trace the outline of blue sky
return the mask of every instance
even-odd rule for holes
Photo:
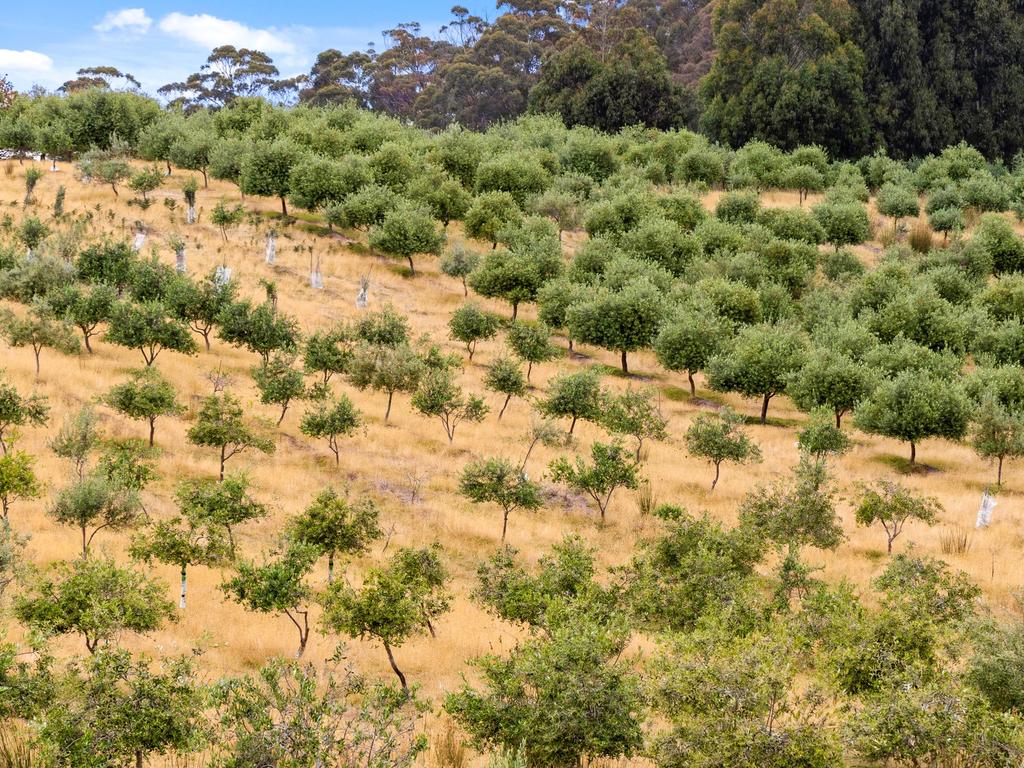
[[[111,65],[134,74],[150,93],[166,82],[177,80],[196,70],[214,46],[224,44],[259,48],[270,54],[286,77],[307,71],[317,52],[331,47],[346,51],[364,47],[371,41],[382,48],[380,31],[406,21],[418,21],[431,32],[449,19],[449,9],[457,0],[287,0],[279,2],[230,0],[202,3],[163,1],[124,5],[96,0],[48,0],[38,5],[24,0],[6,0],[0,23],[0,74],[8,74],[18,89],[26,89],[36,83],[52,89],[71,77],[80,66]],[[462,3],[484,17],[495,17],[493,1]]]

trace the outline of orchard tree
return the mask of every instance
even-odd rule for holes
[[[730,462],[740,464],[760,462],[762,453],[758,447],[741,428],[743,418],[728,408],[724,408],[717,414],[700,414],[693,421],[685,434],[686,449],[693,455],[703,458],[714,466],[715,474],[711,484],[711,491],[715,489],[720,476],[720,468],[723,463]]]
[[[214,207],[210,219],[211,223],[219,228],[221,232],[223,241],[228,243],[228,230],[235,228],[244,220],[245,214],[245,209],[243,205],[239,204],[232,206],[228,204],[226,200],[220,199]]]
[[[460,280],[464,289],[464,296],[468,296],[467,278],[478,266],[480,262],[480,255],[474,251],[470,251],[460,244],[455,244],[448,254],[441,259],[440,268],[443,274]]]
[[[148,367],[130,373],[128,380],[112,388],[103,399],[107,405],[131,419],[149,421],[149,446],[154,446],[155,424],[158,417],[179,415],[184,409],[177,403],[174,385],[154,368]]]
[[[148,564],[155,560],[166,565],[179,567],[180,587],[179,608],[185,610],[187,597],[187,571],[191,566],[215,567],[228,562],[231,553],[226,536],[221,527],[214,524],[208,519],[179,515],[169,519],[155,522],[147,529],[133,537],[130,550],[131,556]]]
[[[572,435],[578,419],[598,423],[601,418],[601,408],[602,392],[599,372],[594,369],[586,369],[578,372],[558,375],[549,382],[547,397],[538,403],[538,408],[542,414],[554,418],[572,418],[568,434]]]
[[[208,188],[208,171],[214,146],[215,137],[210,125],[186,125],[185,129],[171,145],[169,151],[169,158],[172,163],[180,168],[200,172],[204,180],[204,188]]]
[[[870,234],[870,221],[865,207],[859,202],[848,200],[823,202],[812,209],[812,213],[824,230],[826,241],[834,245],[837,251],[843,246],[859,244],[867,240]]]
[[[761,397],[760,423],[766,424],[769,402],[774,396],[785,391],[790,377],[804,365],[808,343],[803,333],[795,326],[760,324],[742,328],[732,343],[708,363],[708,377],[710,386],[717,391],[738,392],[745,397]]]
[[[299,636],[299,644],[295,657],[302,658],[310,636],[309,607],[313,594],[306,580],[318,556],[315,546],[292,542],[283,552],[277,553],[262,563],[243,561],[238,564],[236,575],[223,583],[221,587],[227,596],[247,609],[254,612],[285,615],[297,629]]]
[[[186,326],[179,320],[169,315],[164,304],[158,301],[148,301],[144,303],[120,302],[111,311],[110,323],[105,339],[117,345],[140,351],[147,367],[152,366],[159,354],[166,349],[188,355],[196,355],[198,349]]]
[[[600,515],[602,526],[605,522],[607,509],[614,491],[620,487],[635,490],[638,484],[637,468],[638,464],[618,441],[606,444],[595,441],[591,448],[592,463],[588,465],[581,457],[577,457],[574,463],[563,457],[552,462],[549,467],[552,480],[564,483],[574,490],[589,495],[597,505]]]
[[[56,456],[69,460],[74,467],[76,476],[80,481],[85,478],[91,454],[98,447],[101,437],[98,430],[98,417],[91,405],[87,405],[66,417],[56,435],[47,443]]]
[[[872,392],[877,382],[877,374],[864,364],[854,360],[839,350],[820,348],[812,351],[804,364],[789,380],[786,391],[798,408],[806,412],[821,408],[828,408],[833,412],[836,428],[840,428],[843,415],[852,410]]]
[[[158,189],[161,185],[163,181],[163,174],[158,168],[150,167],[141,170],[133,174],[129,180],[128,186],[132,191],[141,196],[142,200],[141,204],[144,208],[149,206],[149,202],[148,194]]]
[[[404,258],[408,261],[411,275],[415,275],[414,256],[418,254],[440,255],[444,242],[444,234],[438,230],[437,223],[426,208],[413,204],[402,204],[385,214],[380,224],[370,230],[369,243],[371,248],[391,255]]]
[[[303,397],[306,391],[302,372],[294,367],[294,358],[280,354],[274,356],[266,363],[252,368],[252,375],[260,395],[260,400],[262,404],[279,406],[281,410],[275,426],[280,426],[292,401]]]
[[[507,327],[506,340],[513,353],[527,364],[526,381],[529,383],[533,365],[545,362],[553,358],[557,351],[550,342],[550,330],[544,323],[516,320]]]
[[[232,474],[219,481],[208,479],[183,482],[178,487],[175,494],[179,509],[185,518],[196,523],[214,526],[226,534],[231,557],[235,552],[234,530],[240,525],[249,521],[266,517],[269,513],[268,508],[251,496],[249,478],[243,474]]]
[[[880,214],[893,218],[893,232],[897,230],[900,219],[908,217],[916,217],[919,213],[919,203],[917,193],[912,189],[893,182],[887,182],[879,188],[876,198],[876,206]]]
[[[119,197],[117,185],[130,177],[132,173],[131,166],[128,161],[118,150],[112,149],[106,150],[94,148],[82,154],[79,160],[79,170],[84,179],[97,183],[110,186],[116,197]]]
[[[465,344],[471,361],[475,352],[478,341],[491,339],[496,335],[500,326],[500,321],[496,316],[481,309],[475,304],[469,303],[461,306],[452,313],[448,325],[451,338]]]
[[[76,354],[79,350],[79,342],[69,324],[52,318],[45,312],[43,306],[39,305],[33,308],[26,317],[21,317],[7,309],[0,310],[0,330],[10,346],[15,348],[30,347],[34,352],[36,378],[40,376],[40,356],[44,348],[55,350],[64,354]]]
[[[879,481],[873,484],[861,486],[861,498],[855,510],[855,518],[858,525],[868,527],[878,523],[883,527],[887,537],[887,551],[891,556],[893,542],[901,534],[907,520],[917,520],[931,526],[942,511],[942,507],[935,498],[917,496],[913,492],[899,484],[891,481]]]
[[[367,344],[360,345],[355,350],[348,373],[349,381],[359,390],[371,389],[387,393],[388,398],[385,416],[385,423],[389,420],[394,394],[398,392],[412,393],[416,391],[426,371],[426,367],[422,358],[406,343],[393,346],[378,346]]]
[[[499,233],[509,225],[522,221],[522,212],[514,197],[507,192],[494,191],[483,193],[475,198],[465,216],[464,223],[466,235],[475,239],[490,242],[495,250],[499,241]]]
[[[189,441],[198,446],[217,448],[219,452],[219,477],[223,482],[225,463],[234,456],[249,449],[254,449],[266,454],[274,453],[274,444],[272,440],[264,437],[246,423],[243,417],[244,411],[238,399],[228,393],[218,393],[205,398],[197,415],[196,421],[187,433]]]
[[[308,411],[303,415],[300,426],[300,431],[311,438],[325,438],[336,460],[336,466],[340,465],[340,455],[339,438],[353,434],[363,423],[362,416],[347,396],[341,395],[332,400],[327,398],[316,398]]]
[[[347,373],[354,354],[354,332],[347,326],[339,325],[327,330],[314,332],[306,338],[303,348],[303,370],[308,375],[320,375],[322,384],[326,386],[334,375]]]
[[[569,331],[576,340],[619,352],[622,371],[628,373],[627,354],[632,351],[648,348],[653,344],[666,317],[667,305],[662,293],[649,281],[640,279],[614,291],[601,289],[589,300],[572,305],[567,311],[566,320]]]
[[[9,513],[15,501],[39,498],[41,494],[41,487],[34,470],[35,459],[28,452],[13,450],[0,456],[0,509],[2,509],[3,525],[9,527]]]
[[[439,418],[443,425],[450,443],[453,442],[455,430],[458,424],[464,421],[478,423],[484,420],[489,408],[482,399],[474,395],[466,396],[454,379],[453,371],[444,369],[435,369],[427,372],[412,397],[412,406],[424,416]]]
[[[432,616],[424,611],[424,601],[446,606],[443,584],[433,587],[426,585],[417,570],[408,568],[408,556],[400,550],[384,569],[371,569],[366,575],[359,591],[342,581],[335,581],[322,597],[323,613],[322,624],[327,631],[346,635],[352,638],[369,638],[379,641],[384,648],[391,667],[407,696],[412,695],[406,677],[397,664],[393,650],[415,635],[428,631],[428,622],[437,615]]]
[[[965,435],[969,424],[970,406],[960,383],[947,381],[935,374],[924,371],[904,371],[892,379],[883,381],[866,400],[861,403],[854,413],[854,423],[860,430],[910,443],[910,465],[916,464],[916,444],[925,438],[938,437],[960,441]]]
[[[164,300],[166,306],[172,316],[186,324],[203,338],[206,351],[210,351],[210,334],[217,323],[221,312],[236,300],[237,284],[234,280],[220,281],[216,280],[215,271],[211,272],[197,282],[183,275],[179,275],[168,285]]]
[[[655,391],[649,388],[637,389],[630,388],[616,395],[606,394],[603,399],[601,424],[612,434],[633,437],[637,441],[635,460],[640,461],[645,440],[662,441],[668,439],[667,421],[661,412],[659,404],[655,400]]]
[[[240,186],[243,193],[253,195],[279,198],[283,217],[288,218],[287,198],[292,191],[291,184],[292,169],[305,158],[302,149],[287,139],[280,139],[273,141],[259,141],[253,144],[241,162],[240,175]]]
[[[255,306],[248,299],[227,304],[218,315],[217,322],[219,326],[218,335],[220,339],[235,346],[243,347],[260,356],[265,365],[274,352],[289,354],[297,353],[300,339],[299,325],[295,318],[278,312],[273,302],[269,300]]]
[[[520,250],[493,250],[484,256],[479,266],[469,275],[468,284],[478,295],[507,301],[512,307],[512,320],[516,320],[519,305],[524,302],[535,301],[542,286],[548,281],[558,276],[562,267],[561,256],[556,243],[554,248],[544,246],[536,247],[531,243],[527,243]]]
[[[15,616],[33,631],[44,637],[69,634],[81,635],[89,652],[93,654],[116,639],[122,632],[147,633],[157,630],[167,621],[176,621],[173,604],[165,599],[166,585],[133,570],[119,567],[111,558],[93,557],[58,563],[52,573],[43,576],[15,601]]]
[[[58,287],[48,292],[46,298],[47,309],[52,316],[65,321],[79,328],[82,334],[86,350],[92,355],[91,338],[96,334],[98,326],[108,321],[116,301],[116,291],[112,286],[101,284],[88,288],[76,283]]]
[[[473,503],[495,503],[502,509],[503,519],[501,541],[505,541],[508,520],[511,513],[517,510],[534,511],[542,506],[541,486],[529,479],[523,469],[507,459],[495,457],[483,460],[472,461],[464,468],[459,481],[459,492]]]
[[[484,377],[484,387],[506,397],[498,415],[499,421],[513,397],[525,397],[527,390],[527,383],[519,364],[510,357],[504,356],[497,359],[488,367]]]
[[[5,456],[18,436],[18,428],[28,426],[44,426],[48,423],[50,409],[46,397],[35,393],[25,396],[21,395],[13,385],[0,379],[0,448]]]
[[[686,372],[691,396],[696,396],[694,374],[705,369],[711,358],[718,353],[732,331],[729,323],[711,311],[694,309],[676,313],[666,320],[654,341],[654,351],[658,361],[667,371]]]
[[[97,473],[93,473],[81,479],[76,480],[59,492],[46,513],[58,523],[79,529],[81,535],[82,557],[88,557],[92,541],[99,532],[106,529],[120,531],[135,527],[143,517],[143,509],[137,490]]]
[[[1008,459],[1024,456],[1024,414],[1005,405],[990,392],[985,394],[971,419],[970,432],[970,443],[980,458],[997,462],[997,485],[1002,486],[1003,463]]]
[[[327,487],[317,495],[304,511],[290,520],[288,524],[288,533],[292,539],[315,548],[319,555],[328,557],[327,584],[333,583],[335,562],[338,557],[351,557],[366,552],[372,542],[380,538],[382,534],[379,524],[379,510],[371,499],[361,499],[354,503],[331,487]]]
[[[834,425],[832,412],[826,408],[820,408],[811,412],[810,417],[804,428],[797,433],[797,443],[802,453],[820,462],[825,462],[828,457],[841,455],[849,451],[852,446],[852,441],[840,428]]]

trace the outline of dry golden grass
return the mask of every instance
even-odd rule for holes
[[[306,439],[297,428],[303,405],[293,406],[278,432],[274,456],[243,455],[230,461],[228,469],[250,471],[257,496],[274,510],[270,518],[244,526],[238,535],[242,554],[254,558],[274,543],[286,519],[301,510],[323,485],[348,486],[353,494],[372,494],[382,507],[389,552],[380,546],[351,567],[348,578],[358,582],[360,571],[401,546],[442,542],[454,578],[455,608],[438,623],[438,637],[414,639],[395,652],[405,672],[435,702],[460,682],[467,659],[486,652],[504,652],[517,641],[517,631],[485,614],[469,598],[478,562],[499,546],[500,518],[496,509],[471,505],[457,494],[457,472],[474,455],[522,456],[531,412],[526,402],[514,400],[500,423],[494,411],[482,425],[461,425],[451,448],[440,424],[413,413],[405,396],[397,396],[390,424],[383,423],[384,398],[337,383],[366,415],[366,429],[344,443],[340,470],[323,444]],[[374,258],[339,235],[328,238],[293,225],[280,240],[276,268],[263,263],[263,232],[246,223],[231,233],[228,244],[206,220],[219,197],[239,198],[236,188],[215,182],[199,192],[200,223],[185,227],[180,187],[186,174],[176,173],[155,196],[158,202],[145,212],[127,205],[127,189],[116,201],[109,188],[81,185],[64,165],[59,173],[47,173],[37,187],[38,215],[47,215],[58,183],[67,185],[66,212],[114,210],[113,222],[97,212],[94,235],[143,219],[150,229],[144,252],[155,246],[162,260],[174,264],[166,239],[175,231],[187,237],[189,272],[199,275],[222,261],[234,268],[243,296],[261,297],[260,278],[277,280],[280,310],[297,316],[306,332],[358,314],[354,304],[360,276],[370,274],[370,308],[391,304],[408,315],[416,333],[428,333],[452,352],[462,348],[447,338],[446,322],[463,300],[461,284],[440,274],[435,260],[420,259],[415,280],[406,276],[402,265]],[[737,505],[748,490],[787,474],[797,461],[794,429],[805,418],[782,396],[772,401],[770,416],[775,425],[748,427],[764,454],[764,462],[748,468],[725,467],[717,491],[709,495],[710,467],[686,454],[680,438],[699,408],[684,393],[685,381],[660,369],[650,354],[638,354],[632,362],[635,377],[606,376],[606,386],[649,385],[660,389],[672,439],[651,446],[644,472],[658,498],[733,524]],[[222,597],[218,570],[195,568],[190,573],[189,604],[179,622],[147,638],[127,638],[130,647],[154,653],[178,653],[201,643],[207,677],[253,669],[275,655],[292,655],[298,640],[286,618],[250,614]],[[141,363],[140,354],[98,341],[95,354],[66,357],[44,350],[41,377],[36,383],[31,350],[2,348],[2,368],[23,391],[34,387],[50,398],[54,416],[48,429],[27,429],[19,446],[39,457],[39,471],[51,492],[67,482],[68,468],[47,449],[46,441],[66,414],[103,393]],[[579,533],[596,548],[602,566],[625,563],[639,538],[657,532],[655,521],[641,517],[632,493],[618,492],[603,529],[582,500],[511,518],[508,541],[532,560],[569,532]],[[942,533],[952,526],[972,527],[980,495],[995,474],[965,446],[930,440],[918,448],[921,460],[938,471],[900,478],[912,488],[939,498],[946,510],[936,527],[909,524],[895,546],[941,557]],[[855,482],[897,476],[892,458],[906,455],[906,446],[855,432],[855,448],[832,467],[845,497],[840,508],[848,540],[834,553],[808,555],[829,580],[846,579],[863,588],[885,565],[883,532],[855,527],[848,500]],[[973,533],[968,552],[946,558],[977,581],[994,606],[1004,606],[1024,581],[1023,482],[1011,464],[991,528]],[[259,404],[249,373],[255,357],[214,340],[212,350],[191,358],[164,352],[156,363],[190,406],[211,389],[205,373],[220,368],[235,379],[232,388],[253,415],[276,416],[274,409]],[[191,413],[157,421],[160,480],[147,492],[147,508],[157,517],[172,513],[171,491],[179,481],[216,472],[216,456],[186,442]],[[11,515],[14,528],[31,536],[30,555],[39,565],[77,555],[77,536],[45,516],[46,499],[18,504]],[[585,357],[563,357],[534,369],[533,384],[540,390],[556,372],[596,363],[616,365],[616,356],[584,348]],[[12,174],[0,176],[0,214],[22,217],[23,169],[15,166]],[[460,379],[469,390],[481,393],[483,368],[503,349],[501,340],[483,343]],[[348,654],[368,673],[390,676],[384,652],[372,643],[351,642]],[[127,421],[100,405],[104,431],[110,437],[144,436],[144,424]],[[312,245],[321,256],[326,290],[308,288],[308,254],[296,252],[296,245]],[[339,639],[316,632],[310,641],[306,657],[316,661],[332,654]],[[98,548],[126,558],[127,536],[101,532]],[[538,476],[556,452],[539,447],[531,458],[529,470]],[[168,566],[152,570],[168,583],[168,599],[175,597],[176,572]],[[757,403],[715,395],[745,414],[756,415]],[[581,448],[602,434],[590,424],[576,429]],[[796,194],[773,192],[767,204],[796,205]],[[245,201],[251,207],[273,212],[275,201]],[[880,251],[876,243],[859,248],[866,260]],[[164,196],[179,200],[173,215],[161,202]],[[408,501],[412,487],[420,488],[415,504]],[[60,647],[79,652],[77,639]],[[568,235],[567,247],[579,243],[579,235]],[[462,238],[453,224],[449,237]],[[324,581],[325,565],[314,576]]]

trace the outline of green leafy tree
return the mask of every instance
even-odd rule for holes
[[[0,330],[10,346],[15,348],[30,347],[34,352],[36,378],[40,376],[40,356],[44,348],[55,350],[64,354],[76,354],[79,350],[79,342],[69,324],[51,317],[40,306],[34,308],[27,316],[21,317],[7,309],[0,310]]]
[[[302,417],[300,429],[303,434],[313,438],[326,438],[329,447],[336,459],[336,466],[340,464],[340,455],[339,438],[353,434],[363,422],[361,415],[347,396],[342,395],[332,400],[324,398],[314,400],[312,406]]]
[[[306,338],[303,349],[303,369],[306,374],[319,374],[322,378],[322,384],[327,385],[335,374],[346,374],[353,356],[354,333],[349,327],[340,325],[327,330],[314,332]]]
[[[970,413],[969,403],[959,383],[951,384],[934,374],[918,371],[905,371],[894,378],[882,382],[867,399],[862,402],[854,413],[854,425],[867,432],[911,443],[910,464],[916,464],[916,444],[925,438],[938,437],[954,440],[963,438],[968,428]]]
[[[292,191],[291,184],[291,176],[293,168],[304,159],[302,150],[298,145],[286,139],[279,139],[275,141],[259,141],[252,145],[242,161],[240,169],[240,186],[243,193],[253,195],[280,198],[282,217],[288,218],[287,198]]]
[[[892,217],[894,232],[898,227],[899,222],[902,218],[918,216],[919,211],[919,203],[917,195],[913,189],[888,181],[879,188],[876,198],[876,206],[880,214]]]
[[[153,368],[149,367],[131,373],[128,380],[112,388],[103,399],[106,403],[120,413],[131,419],[149,421],[149,445],[154,446],[155,424],[158,417],[179,415],[183,410],[176,400],[176,394],[173,384]]]
[[[499,233],[507,226],[521,220],[522,212],[516,200],[510,193],[501,191],[484,192],[475,198],[465,216],[464,223],[466,233],[469,237],[491,243],[495,249],[499,240]]]
[[[272,301],[268,301],[254,306],[248,299],[227,304],[221,311],[217,318],[219,338],[230,344],[243,347],[260,356],[263,362],[267,363],[274,352],[289,354],[297,353],[300,337],[298,322],[292,317],[278,312]]]
[[[221,527],[213,524],[210,520],[178,515],[169,519],[155,522],[148,528],[133,537],[130,550],[132,557],[147,563],[154,561],[179,568],[180,586],[179,609],[185,610],[187,601],[187,574],[190,567],[213,567],[226,563],[231,555],[226,536]]]
[[[508,520],[511,513],[518,510],[533,511],[540,508],[542,504],[541,489],[537,483],[529,479],[521,467],[517,467],[509,460],[498,457],[472,461],[464,468],[459,481],[459,492],[474,503],[494,503],[501,507],[503,515],[501,542],[505,541]]]
[[[163,175],[156,167],[149,167],[141,170],[133,174],[129,180],[128,187],[134,192],[142,197],[143,205],[147,205],[149,201],[148,195],[159,188],[162,184],[163,180]]]
[[[512,320],[516,320],[519,304],[536,300],[540,289],[547,281],[557,277],[561,269],[561,258],[555,241],[554,248],[547,246],[535,247],[529,243],[511,251],[493,250],[485,255],[477,269],[472,272],[468,279],[469,287],[482,296],[507,301],[512,307]]]
[[[812,209],[812,213],[825,232],[825,240],[834,245],[837,251],[843,246],[860,244],[869,238],[870,224],[867,212],[863,205],[859,202],[839,200],[821,203]]]
[[[302,371],[293,367],[294,359],[282,355],[275,355],[266,364],[257,366],[252,369],[252,375],[260,395],[260,401],[264,404],[278,406],[282,409],[275,425],[280,426],[292,401],[303,397],[306,391]]]
[[[240,203],[233,206],[229,205],[226,200],[222,199],[215,205],[211,214],[211,223],[219,228],[222,234],[223,242],[228,243],[228,230],[238,226],[244,220],[245,214],[245,208]]]
[[[798,445],[802,453],[819,461],[824,461],[830,456],[842,455],[852,447],[852,441],[842,430],[833,424],[833,414],[827,409],[821,408],[811,412],[811,416],[806,425],[797,433]]]
[[[696,417],[685,434],[687,449],[691,454],[705,459],[715,467],[715,474],[711,484],[711,491],[715,488],[719,479],[721,465],[726,462],[742,464],[750,462],[759,462],[761,458],[760,449],[750,439],[741,428],[742,418],[730,409],[724,408],[717,414],[701,414]]]
[[[708,376],[710,387],[720,391],[735,391],[747,397],[761,397],[760,423],[766,424],[769,402],[774,396],[785,392],[790,377],[803,366],[806,358],[807,342],[802,332],[794,327],[761,324],[741,329],[732,343],[708,363]]]
[[[635,389],[631,387],[616,395],[606,394],[602,405],[602,424],[611,434],[632,436],[637,442],[635,457],[638,462],[641,458],[644,440],[664,441],[668,438],[667,421],[661,412],[659,405],[655,400],[655,393],[651,388]]]
[[[506,397],[498,415],[499,421],[513,397],[524,397],[527,392],[527,384],[526,379],[519,364],[510,357],[504,356],[497,359],[488,367],[484,377],[484,387]]]
[[[616,291],[600,290],[590,300],[572,305],[566,313],[567,328],[576,340],[619,352],[622,371],[628,373],[627,353],[652,346],[660,328],[666,318],[667,306],[662,293],[650,281],[640,279],[627,285]]]
[[[887,537],[887,551],[891,556],[893,542],[902,532],[907,520],[916,520],[932,526],[943,509],[935,498],[919,496],[897,483],[890,481],[879,481],[871,485],[861,485],[861,498],[855,510],[855,518],[859,526],[869,527],[877,523],[883,527]]]
[[[446,275],[460,280],[464,289],[464,296],[468,296],[467,277],[476,269],[480,262],[480,255],[474,251],[470,251],[460,244],[456,244],[441,260],[440,269]]]
[[[0,456],[0,508],[2,508],[4,526],[9,526],[9,513],[15,501],[39,498],[41,494],[41,487],[34,470],[35,458],[23,451],[12,450]]]
[[[418,254],[440,255],[444,242],[444,234],[438,230],[436,221],[426,208],[412,204],[402,204],[387,212],[380,224],[370,230],[369,241],[370,247],[388,254],[404,258],[408,261],[411,275],[415,275],[414,256]]]
[[[47,511],[48,515],[60,524],[78,528],[81,534],[82,556],[88,557],[92,541],[99,532],[106,529],[119,531],[135,527],[144,514],[137,490],[96,473],[75,481],[58,493]]]
[[[807,412],[820,408],[827,408],[833,412],[836,428],[840,428],[843,415],[851,411],[872,392],[877,380],[876,373],[862,363],[856,361],[839,350],[829,349],[817,349],[811,352],[803,366],[794,374],[787,385],[786,391],[800,410]]]
[[[227,596],[250,611],[265,613],[284,614],[298,630],[299,644],[295,658],[302,658],[310,635],[309,614],[309,604],[312,598],[312,591],[305,581],[318,556],[316,548],[310,545],[291,543],[286,550],[259,564],[242,560],[237,566],[237,574],[223,583],[221,587]]]
[[[130,177],[133,172],[128,161],[116,151],[99,149],[93,149],[83,154],[79,161],[79,170],[84,178],[103,185],[109,185],[114,193],[115,197],[119,197],[117,185]]]
[[[561,374],[552,379],[549,385],[547,397],[538,403],[538,408],[542,414],[554,418],[571,418],[569,434],[572,434],[579,419],[596,423],[600,421],[602,392],[599,374],[596,370],[589,369],[567,374]]]
[[[212,395],[204,399],[197,416],[196,421],[187,433],[189,441],[198,446],[217,448],[219,452],[219,477],[223,482],[225,463],[234,456],[249,449],[254,449],[266,454],[274,452],[274,444],[271,439],[263,437],[245,422],[243,417],[244,411],[238,399],[227,393]]]
[[[550,342],[550,331],[544,323],[516,320],[508,326],[506,340],[513,353],[527,364],[526,379],[529,383],[533,365],[549,361],[555,356],[556,350]]]
[[[1007,407],[991,394],[987,394],[982,400],[971,419],[970,432],[970,443],[979,457],[997,463],[997,485],[1002,485],[1003,466],[1006,459],[1024,457],[1024,415]]]
[[[214,147],[214,136],[209,126],[186,126],[185,131],[170,145],[169,156],[172,163],[180,168],[200,172],[204,180],[204,188],[208,187],[208,172]]]
[[[474,395],[466,396],[455,380],[452,372],[444,369],[435,369],[427,372],[412,397],[412,406],[424,416],[440,418],[450,443],[453,442],[455,430],[458,424],[464,421],[478,423],[484,419],[489,409],[482,399]]]
[[[410,689],[405,675],[396,663],[393,651],[413,636],[428,630],[428,623],[437,616],[424,611],[425,601],[447,610],[447,601],[444,594],[446,577],[439,583],[425,583],[420,568],[409,568],[409,551],[399,551],[384,569],[372,569],[366,574],[361,588],[357,590],[342,581],[334,582],[322,597],[323,613],[323,625],[326,630],[356,638],[370,638],[382,643],[390,664],[406,695],[410,695]]]
[[[695,310],[675,314],[666,320],[654,341],[654,351],[659,363],[668,370],[687,373],[691,396],[696,396],[694,374],[705,369],[712,357],[719,352],[723,343],[731,333],[728,323],[711,312]]]
[[[76,477],[80,480],[85,478],[91,453],[98,447],[101,437],[98,430],[98,416],[91,406],[87,405],[66,417],[57,433],[49,442],[49,446],[57,456],[69,460],[74,465]]]
[[[236,527],[249,521],[266,517],[270,512],[265,505],[252,497],[250,493],[250,482],[246,474],[231,474],[218,481],[207,479],[185,482],[179,485],[175,494],[179,509],[184,517],[191,521],[216,527],[226,534],[230,552],[233,558],[236,547],[234,535]]]
[[[200,280],[196,281],[184,276],[179,276],[168,284],[164,300],[166,306],[172,316],[185,323],[196,333],[202,336],[206,350],[210,351],[210,334],[217,323],[220,313],[230,304],[236,300],[237,284],[234,280],[218,281],[212,271]]]
[[[149,301],[141,304],[123,302],[116,304],[111,313],[110,322],[105,339],[117,345],[140,351],[147,367],[152,366],[156,359],[163,350],[171,350],[187,355],[195,355],[199,349],[184,323],[168,314],[167,308],[160,301]]]
[[[42,636],[77,634],[82,636],[89,652],[93,654],[116,639],[123,632],[147,633],[158,629],[167,621],[175,621],[174,605],[165,599],[166,585],[133,570],[121,568],[111,558],[93,557],[58,563],[53,573],[42,576],[29,590],[15,600],[15,612],[19,620]]]
[[[469,303],[461,306],[452,313],[448,323],[450,335],[452,338],[465,344],[471,361],[478,341],[491,339],[496,335],[500,326],[500,321],[496,316],[481,309],[475,304]]]
[[[607,509],[614,491],[621,487],[634,490],[638,487],[637,462],[629,456],[625,448],[617,441],[607,444],[595,441],[591,448],[592,463],[588,465],[581,457],[576,457],[575,462],[571,462],[564,456],[552,462],[549,467],[552,479],[557,482],[562,482],[575,490],[590,496],[597,505],[602,525],[605,521]]]
[[[416,391],[426,371],[426,367],[422,358],[407,343],[394,346],[378,346],[364,344],[356,348],[348,374],[350,382],[359,390],[371,389],[387,393],[388,397],[385,418],[385,423],[389,420],[394,394],[398,392],[412,393]]]
[[[92,355],[91,339],[96,333],[99,326],[109,320],[116,301],[116,291],[112,286],[100,284],[89,289],[76,284],[61,287],[56,290],[48,292],[46,299],[47,308],[52,315],[66,321],[79,328],[87,351]]]
[[[327,583],[333,583],[335,562],[338,557],[350,557],[364,553],[372,542],[380,538],[382,534],[379,524],[379,510],[372,500],[366,498],[352,503],[332,487],[328,487],[319,493],[305,510],[290,520],[288,524],[289,535],[297,541],[315,548],[320,556],[326,556],[328,562]]]
[[[0,379],[0,444],[3,454],[7,454],[10,447],[18,435],[18,428],[26,426],[45,426],[49,418],[49,405],[46,397],[35,393],[25,396],[21,395],[13,385]]]

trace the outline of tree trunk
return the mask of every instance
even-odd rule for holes
[[[149,438],[148,442],[150,447],[154,447],[155,433],[155,417],[149,417]]]
[[[835,425],[836,429],[841,429],[841,420],[843,412],[839,410],[835,410]]]
[[[328,584],[333,584],[334,566],[334,556],[333,552],[328,555]]]
[[[628,374],[629,373],[628,369],[627,354],[626,350],[621,350],[621,368],[624,374]]]
[[[413,258],[410,254],[407,258],[410,268],[410,272],[411,276],[415,276],[415,270]]]
[[[279,428],[285,417],[288,407],[287,403],[282,406],[282,409],[279,418],[276,423],[276,426]]]
[[[41,347],[34,347],[35,365],[36,378],[38,379],[40,375],[40,361]]]
[[[767,394],[763,397],[761,410],[760,415],[760,424],[765,425],[766,424],[767,416],[768,409],[770,400],[773,395]]]
[[[910,464],[915,466],[916,462],[916,445],[914,441],[910,441],[911,451],[910,460]]]
[[[208,174],[206,168],[201,168],[203,169],[200,169],[204,179],[204,189],[208,188]]]
[[[578,417],[574,416],[573,415],[572,421],[570,427],[569,434],[572,435],[577,422]]]
[[[219,479],[222,482],[224,478],[225,460],[226,462],[225,454],[226,446],[221,445],[220,456]]]
[[[392,406],[393,394],[392,390],[388,395],[387,407],[385,417],[385,423],[389,420],[390,411]]]
[[[180,593],[179,608],[183,610],[186,608],[187,575],[186,566],[182,565],[180,572]]]
[[[86,333],[83,333],[84,344],[89,354],[93,354],[93,350],[91,346],[90,339],[90,334]]]
[[[712,492],[716,486],[720,476],[720,463],[715,463],[715,474],[713,480],[711,484],[710,489]]]
[[[533,363],[532,361],[528,361],[527,380],[528,383],[530,383],[530,379],[532,371],[532,367]]]
[[[997,485],[1001,487],[1001,479],[1003,467],[1004,457],[1000,456],[998,459],[997,482]]]
[[[409,688],[405,676],[397,665],[394,658],[392,650],[388,642],[384,641],[383,644],[391,667],[400,681],[403,691],[408,696],[409,694]]]
[[[512,394],[508,394],[504,403],[500,411],[499,410],[498,420],[501,419],[511,399]]]
[[[518,302],[512,302],[512,313],[511,320],[514,321],[517,319],[518,307]]]
[[[135,755],[135,764],[136,768],[143,768],[144,764],[143,759],[143,754],[141,750],[136,750]]]
[[[203,337],[206,351],[209,352],[211,348],[209,336],[210,330],[207,329],[201,332],[201,334]]]
[[[501,538],[501,542],[504,543],[506,536],[507,528],[507,524],[510,512],[510,510],[505,510],[503,513],[503,524]]]
[[[81,529],[82,549],[82,553],[83,559],[88,558],[88,544],[87,531],[85,526],[82,526]]]
[[[695,382],[691,371],[687,371],[688,380],[689,384],[691,397],[695,396],[696,392],[695,386]]]
[[[280,199],[281,202],[282,214],[284,218],[288,218],[288,213],[286,201],[285,197],[282,196]]]

